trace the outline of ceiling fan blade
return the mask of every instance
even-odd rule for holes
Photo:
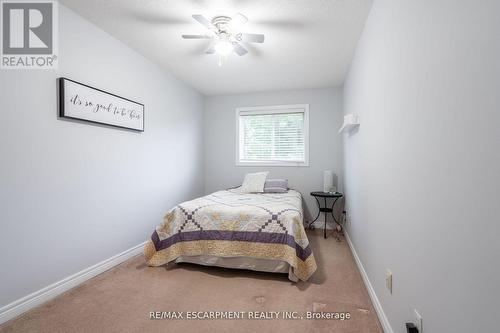
[[[205,27],[210,30],[217,30],[217,28],[206,18],[202,15],[198,14],[195,14],[191,16],[198,22]]]
[[[238,33],[236,37],[237,40],[245,42],[258,43],[263,43],[265,39],[265,36],[262,34],[242,33]]]
[[[234,52],[240,56],[246,55],[245,54],[249,52],[241,45],[238,43],[234,43]]]
[[[207,35],[188,35],[184,34],[183,33],[182,38],[187,39],[208,39],[212,38],[211,36]]]

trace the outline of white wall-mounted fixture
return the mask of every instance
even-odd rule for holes
[[[339,130],[339,133],[347,132],[352,130],[360,125],[359,118],[359,116],[354,114],[348,114],[344,115],[344,121],[342,126]]]

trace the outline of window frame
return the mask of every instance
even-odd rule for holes
[[[235,117],[236,132],[235,141],[235,166],[284,166],[307,167],[309,166],[309,104],[291,104],[289,105],[259,106],[253,107],[240,107],[236,108]],[[303,130],[304,138],[304,161],[282,161],[276,160],[272,161],[268,160],[250,161],[240,160],[240,115],[249,115],[291,113],[290,111],[298,109],[304,110],[297,113],[304,113],[304,126]]]

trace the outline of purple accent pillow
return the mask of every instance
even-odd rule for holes
[[[266,179],[264,187],[264,193],[284,193],[288,191],[288,180],[284,179]]]

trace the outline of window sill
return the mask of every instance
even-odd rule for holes
[[[244,166],[265,167],[273,167],[271,166],[278,167],[309,167],[309,163],[307,162],[289,162],[281,161],[277,162],[267,161],[259,161],[253,162],[241,161],[237,161],[235,166]]]

